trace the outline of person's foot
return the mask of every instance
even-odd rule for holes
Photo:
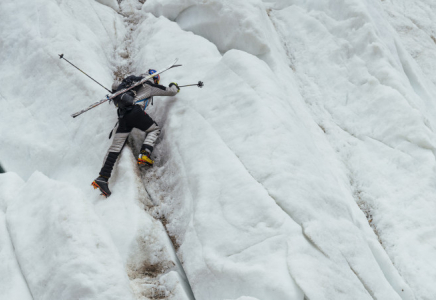
[[[102,193],[105,197],[109,197],[111,195],[111,191],[109,190],[108,183],[108,178],[102,177],[104,176],[99,176],[98,178],[93,181],[91,185],[96,189],[99,188]]]
[[[150,159],[151,154],[150,152],[146,150],[142,150],[140,154],[139,153],[138,162],[137,160],[138,165],[142,165],[146,164],[152,166],[154,162],[154,161]]]

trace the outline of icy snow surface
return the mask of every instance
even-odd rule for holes
[[[430,0],[244,0],[148,0],[0,1],[0,78],[2,85],[0,92],[0,161],[8,172],[0,176],[0,299],[132,299],[263,300],[436,299],[436,163],[436,102],[436,26],[434,22],[435,4]],[[204,80],[205,88],[184,87],[176,97],[156,97],[147,112],[164,128],[154,153],[155,167],[138,169],[134,159],[145,136],[139,131],[133,131],[109,182],[113,195],[106,200],[91,188],[110,143],[108,136],[116,121],[115,107],[106,103],[74,119],[69,115],[104,97],[104,90],[57,56],[61,54],[109,88],[114,78],[168,65],[176,56],[183,65],[161,75],[164,86],[173,81],[182,85]]]

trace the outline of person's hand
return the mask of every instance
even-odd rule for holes
[[[181,91],[180,90],[180,89],[177,83],[173,82],[172,81],[169,85],[169,87],[172,87],[173,85],[176,86],[176,87],[178,91],[177,92]]]

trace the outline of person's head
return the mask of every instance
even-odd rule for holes
[[[160,76],[158,75],[154,76],[153,75],[153,79],[155,84],[159,84],[160,80]],[[153,69],[149,69],[148,72],[149,75],[151,75],[157,72],[157,71]]]

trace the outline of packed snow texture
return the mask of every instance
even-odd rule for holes
[[[10,237],[8,232],[5,215],[6,207],[14,201],[14,196],[16,192],[24,182],[16,173],[9,173],[1,175],[0,186],[1,195],[0,196],[0,276],[1,280],[0,289],[0,294],[2,299],[18,299],[23,300],[32,299],[31,295],[19,266]]]
[[[62,52],[71,61],[106,86],[110,86],[117,66],[115,51],[124,41],[127,30],[123,17],[111,8],[93,1],[73,1],[63,2],[43,0],[29,3],[25,1],[1,1],[0,6],[2,40],[0,77],[5,86],[0,93],[2,104],[0,134],[2,138],[0,149],[3,165],[11,167],[11,173],[1,174],[0,202],[2,207],[1,229],[3,234],[0,243],[2,257],[8,257],[0,266],[2,292],[0,296],[11,295],[10,299],[21,299],[12,295],[32,295],[34,299],[148,299],[159,292],[169,299],[193,299],[186,295],[184,279],[163,225],[144,210],[151,204],[136,171],[136,163],[129,148],[123,152],[111,181],[114,194],[106,201],[89,185],[97,175],[109,144],[108,133],[117,120],[113,106],[104,105],[89,112],[87,118],[72,119],[70,114],[103,97],[104,90],[58,57]],[[8,188],[11,174],[19,175],[25,182],[15,184],[15,189]]]
[[[9,172],[0,176],[0,299],[184,299],[231,300],[375,299],[432,300],[436,294],[436,223],[436,171],[435,166],[436,144],[436,74],[436,26],[433,21],[436,5],[429,0],[307,0],[242,0],[149,0],[99,1],[10,0],[1,2],[0,78],[2,82],[0,120],[0,161]],[[109,184],[114,194],[106,200],[91,188],[111,141],[107,138],[116,121],[115,107],[104,104],[73,120],[69,115],[104,97],[104,90],[58,57],[60,53],[108,88],[116,76],[142,73],[150,68],[160,69],[177,57],[183,66],[162,74],[162,84],[205,82],[205,88],[185,87],[174,97],[157,97],[147,111],[163,129],[154,153],[155,167],[138,171],[134,158],[145,135],[135,130],[121,155]]]

